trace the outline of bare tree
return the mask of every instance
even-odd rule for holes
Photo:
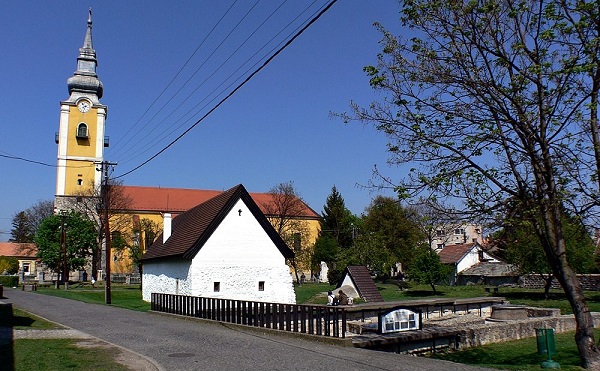
[[[592,319],[579,281],[567,259],[562,219],[564,209],[585,218],[598,209],[599,183],[590,181],[599,179],[600,149],[597,138],[598,53],[600,26],[597,1],[548,0],[516,2],[512,0],[445,2],[422,0],[406,0],[402,9],[402,21],[414,37],[408,40],[393,35],[381,26],[383,50],[376,66],[365,67],[373,88],[381,92],[383,98],[366,108],[353,104],[353,115],[344,117],[370,123],[389,136],[390,162],[394,164],[412,163],[412,167],[404,179],[393,184],[401,197],[411,197],[424,193],[463,199],[464,211],[491,217],[517,208],[529,223],[542,246],[554,274],[564,289],[577,321],[575,338],[584,367],[600,369],[600,353],[595,343]]]
[[[276,184],[268,193],[270,196],[270,200],[262,205],[265,211],[265,215],[277,232],[294,252],[296,256],[290,262],[294,271],[297,282],[300,282],[299,272],[300,268],[310,267],[312,255],[312,247],[307,237],[311,234],[307,221],[303,219],[306,213],[306,205],[294,188],[293,182]]]

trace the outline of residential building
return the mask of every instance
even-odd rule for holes
[[[460,224],[447,224],[438,226],[433,230],[433,234],[431,237],[431,248],[439,252],[445,247],[450,245],[476,243],[483,245],[483,229],[481,225],[475,224]]]

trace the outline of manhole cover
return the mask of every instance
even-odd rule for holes
[[[195,355],[191,353],[173,353],[168,355],[170,357],[181,358],[192,357]]]

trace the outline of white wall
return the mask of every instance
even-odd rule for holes
[[[142,295],[144,301],[151,301],[151,293],[166,293],[186,295],[191,295],[191,285],[189,272],[191,260],[170,260],[168,261],[160,261],[144,263],[143,269],[142,286]]]
[[[479,255],[480,248],[476,247],[471,249],[467,255],[457,264],[457,274],[467,269],[480,262]],[[483,251],[483,257],[486,261],[495,262],[499,262],[499,261]]]
[[[285,263],[285,259],[244,203],[240,199],[191,262],[150,263],[144,265],[143,292],[143,300],[150,300],[150,292],[160,292],[175,293],[176,278],[179,278],[179,294],[209,297],[284,303],[295,303],[295,293],[289,268]],[[214,282],[220,282],[220,291],[214,292]],[[264,291],[259,291],[259,284],[264,281]]]

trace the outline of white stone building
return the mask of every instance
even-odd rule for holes
[[[483,246],[483,229],[481,225],[475,224],[449,224],[437,226],[433,232],[431,243],[431,248],[439,252],[445,247],[451,245],[477,243]]]
[[[148,250],[143,258],[143,278],[142,282],[143,300],[150,301],[153,292],[229,299],[286,303],[295,303],[295,293],[289,268],[285,260],[293,258],[294,254],[277,233],[242,185],[239,185],[183,213],[172,220],[172,228],[168,228],[170,222],[167,215],[164,234]]]
[[[452,283],[456,282],[457,276],[466,270],[480,263],[499,263],[503,261],[491,255],[477,242],[472,242],[472,243],[448,245],[438,252],[441,262],[452,266],[454,271],[453,274]]]

